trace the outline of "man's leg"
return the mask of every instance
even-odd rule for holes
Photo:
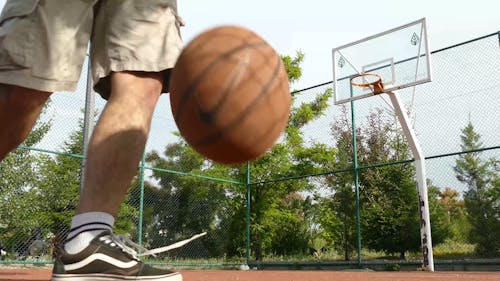
[[[144,149],[149,131],[153,111],[161,92],[163,77],[162,73],[130,72],[117,72],[111,74],[111,94],[91,137],[88,146],[84,177],[84,184],[76,214],[73,218],[65,246],[66,251],[72,254],[77,253],[83,249],[98,235],[107,230],[111,231],[120,205],[135,174]]]
[[[0,161],[4,159],[6,155],[24,141],[30,132],[38,116],[51,93],[26,88],[17,86],[4,84],[0,86]]]
[[[89,212],[103,212],[116,216],[120,205],[135,174],[144,149],[149,132],[153,111],[161,93],[163,77],[161,73],[113,73],[111,77],[111,95],[89,142],[83,191],[77,211],[78,214]]]
[[[52,277],[52,281],[95,280],[97,276],[109,280],[129,280],[182,281],[182,275],[165,269],[157,269],[143,263],[111,233],[115,216],[136,171],[143,152],[149,131],[153,111],[161,92],[163,77],[161,73],[122,72],[111,74],[111,95],[91,138],[88,149],[84,185],[76,215],[72,220],[72,224],[64,248],[56,258]]]

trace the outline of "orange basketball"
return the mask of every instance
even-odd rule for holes
[[[199,153],[212,160],[226,164],[234,164],[256,159],[272,147],[285,128],[289,117],[291,99],[286,71],[280,57],[272,47],[257,34],[245,28],[234,26],[222,26],[205,31],[192,40],[183,50],[172,72],[170,82],[170,99],[172,112],[179,131],[186,141]]]

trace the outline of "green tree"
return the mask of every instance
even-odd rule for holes
[[[373,249],[383,251],[389,254],[399,253],[400,258],[404,260],[406,251],[416,251],[420,247],[419,233],[420,226],[418,216],[417,192],[413,178],[413,167],[409,164],[400,165],[380,168],[368,171],[361,176],[366,178],[363,182],[362,200],[363,204],[362,213],[362,234],[364,244]]]
[[[448,210],[442,203],[441,198],[442,193],[439,187],[434,185],[428,178],[427,181],[428,193],[429,205],[429,209],[431,224],[431,228],[432,240],[433,246],[440,244],[444,242],[448,239],[453,238],[453,223],[451,222]],[[466,225],[463,225],[464,229],[466,228]]]
[[[266,184],[253,185],[251,194],[251,230],[252,252],[257,260],[261,260],[265,254],[287,254],[304,253],[309,251],[309,243],[311,239],[310,218],[313,214],[310,203],[304,202],[305,198],[295,195],[304,191],[313,191],[321,180],[312,178],[289,181],[283,181]],[[252,163],[251,168],[253,182],[260,182],[269,181],[279,177],[284,178],[291,175],[315,174],[333,169],[335,150],[321,143],[309,143],[304,140],[302,128],[323,115],[328,107],[328,101],[332,94],[332,89],[327,89],[322,92],[315,93],[313,97],[306,97],[311,101],[297,102],[300,96],[305,101],[304,92],[292,92],[292,99],[296,105],[292,108],[288,126],[285,131],[282,142],[274,146],[272,150],[263,157]],[[301,78],[301,72],[300,66],[305,56],[299,52],[294,58],[287,56],[282,57],[291,83],[293,83]],[[292,196],[296,204],[290,204],[287,200]]]
[[[14,247],[14,242],[25,242],[24,240],[28,239],[33,229],[40,226],[40,221],[37,215],[38,209],[34,204],[38,199],[38,195],[33,189],[40,174],[38,170],[39,154],[28,149],[22,148],[18,148],[9,154],[0,163],[0,238],[8,249]],[[34,147],[40,142],[49,130],[51,126],[51,119],[46,120],[38,118],[33,129],[22,145],[25,147]],[[45,116],[46,110],[45,106],[40,116]]]
[[[342,106],[339,118],[334,121],[331,130],[333,138],[336,140],[336,147],[337,151],[335,159],[335,170],[339,170],[344,171],[327,177],[327,182],[334,192],[333,196],[322,200],[322,214],[319,219],[327,237],[327,241],[331,243],[338,252],[343,253],[344,260],[350,260],[357,248],[356,213],[354,182],[353,171],[352,173],[353,157],[352,126],[349,113],[346,106]],[[362,143],[362,136],[358,127],[357,132],[357,143]],[[357,146],[358,155],[362,155],[363,146]]]
[[[410,163],[401,165],[388,166],[364,170],[359,172],[360,185],[361,221],[361,227],[362,243],[373,249],[384,251],[391,254],[398,252],[403,259],[406,250],[417,250],[420,244],[419,237],[418,201],[416,184],[413,179],[414,169]],[[352,125],[347,107],[343,106],[341,116],[332,124],[332,134],[336,140],[337,156],[336,168],[349,171],[334,175],[329,182],[335,192],[332,198],[332,206],[341,220],[341,224],[330,228],[331,233],[336,233],[335,238],[339,242],[336,248],[343,251],[345,260],[350,259],[356,247],[355,194],[354,188],[353,165]],[[371,111],[367,121],[356,129],[357,156],[360,165],[367,165],[385,163],[409,159],[408,147],[397,128],[395,118],[379,108]]]
[[[147,163],[156,168],[153,172],[153,177],[158,180],[159,187],[149,182],[145,190],[145,220],[143,224],[145,229],[145,241],[147,245],[158,246],[168,242],[175,242],[200,232],[207,231],[212,235],[216,232],[220,232],[220,222],[232,211],[228,209],[226,196],[231,196],[232,192],[225,183],[216,181],[202,179],[193,176],[172,174],[164,171],[167,170],[195,174],[212,177],[227,178],[228,168],[221,165],[213,165],[201,157],[182,140],[178,142],[168,145],[162,156],[154,151],[147,154]],[[193,246],[201,242],[196,240],[192,246],[177,250],[177,255],[193,257],[192,252],[202,256],[213,255],[217,256],[221,252],[220,245],[205,238],[203,247],[195,251],[191,251]],[[136,189],[130,200],[137,200],[139,189]]]
[[[375,250],[383,251],[389,254],[399,254],[400,258],[404,260],[406,251],[417,251],[420,247],[420,222],[419,218],[417,185],[414,179],[415,169],[411,162],[363,170],[360,176],[361,229],[363,244]],[[388,114],[379,108],[371,112],[366,123],[361,128],[361,139],[359,155],[361,165],[388,163],[411,159],[410,150],[397,123],[395,116]],[[445,217],[445,210],[439,203],[437,197],[439,189],[429,184],[429,202],[434,244],[442,243],[449,234],[449,226]]]
[[[310,199],[301,195],[301,191],[312,190],[315,186],[312,180],[304,180],[282,181],[265,184],[259,183],[300,173],[315,173],[324,169],[325,165],[332,161],[333,150],[322,144],[305,142],[301,130],[306,124],[322,115],[328,106],[327,102],[333,92],[329,89],[312,98],[310,102],[304,102],[292,108],[289,123],[281,142],[275,145],[272,150],[259,159],[250,164],[252,185],[250,202],[251,212],[251,246],[254,257],[258,260],[269,254],[290,254],[309,251],[310,218],[312,208]],[[212,181],[202,180],[188,176],[167,175],[163,172],[155,171],[154,176],[160,185],[157,189],[164,194],[165,206],[182,198],[182,204],[175,202],[169,210],[182,209],[192,209],[192,211],[170,211],[170,221],[180,223],[168,229],[174,234],[176,228],[185,227],[177,230],[191,232],[197,227],[204,229],[211,225],[210,233],[224,233],[224,251],[231,256],[243,255],[245,248],[245,235],[246,189],[245,185],[228,184]],[[148,154],[148,164],[164,169],[231,179],[242,183],[246,181],[247,170],[245,165],[237,166],[225,166],[206,161],[191,149],[182,139],[169,146],[163,155],[153,152]],[[301,77],[300,65],[305,55],[299,52],[295,57],[282,56],[291,84]],[[203,220],[191,226],[188,222],[196,218],[180,217],[185,213]],[[291,96],[295,100],[301,93],[297,92]],[[205,209],[196,209],[196,206],[204,206]],[[203,215],[195,215],[201,211]],[[210,201],[204,201],[208,196]]]
[[[39,215],[42,220],[44,225],[53,233],[57,235],[65,235],[69,229],[71,219],[77,206],[80,183],[81,163],[82,159],[70,155],[81,155],[83,150],[83,142],[81,126],[80,130],[76,130],[70,134],[69,139],[63,142],[61,149],[62,154],[55,155],[49,154],[45,154],[41,156],[40,167],[40,178],[36,186],[39,193],[39,199],[36,204],[40,207]]]
[[[479,256],[498,256],[500,252],[500,218],[500,207],[499,209],[500,193],[498,159],[493,159],[485,160],[481,159],[481,151],[476,151],[484,146],[481,141],[481,137],[474,129],[473,125],[470,121],[462,131],[461,138],[461,147],[463,151],[472,151],[459,156],[454,167],[457,179],[461,182],[466,184],[468,189],[464,193],[464,201],[471,227],[469,240],[476,245],[476,251]]]
[[[470,224],[467,217],[464,200],[459,198],[460,193],[456,190],[448,187],[439,193],[439,200],[444,209],[447,214],[448,222],[450,224],[451,238],[453,241],[462,242],[467,242],[470,230]]]
[[[64,141],[60,150],[61,154],[45,154],[40,156],[39,167],[39,176],[34,189],[38,195],[36,202],[32,204],[37,207],[38,211],[37,216],[45,227],[53,233],[57,235],[64,235],[69,230],[71,219],[75,212],[79,197],[83,147],[83,119],[81,119],[77,128],[71,133],[66,141]],[[118,214],[115,226],[116,233],[126,232],[132,227],[130,223],[124,223],[123,220],[128,218],[136,211],[130,206],[124,203],[121,207]]]

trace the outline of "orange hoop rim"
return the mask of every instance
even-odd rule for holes
[[[383,88],[382,77],[379,75],[375,73],[359,73],[350,78],[350,81],[351,85],[364,88],[369,87],[373,90],[374,94],[379,94],[383,92]],[[361,83],[354,82],[353,80],[357,78],[364,76],[374,76],[378,78],[378,79],[373,82]]]

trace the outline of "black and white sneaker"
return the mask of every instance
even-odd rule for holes
[[[68,254],[62,248],[58,249],[52,274],[52,281],[101,281],[124,280],[174,281],[182,281],[182,274],[168,270],[155,268],[141,262],[138,258],[138,253],[129,246],[137,247],[138,245],[125,238],[113,234],[109,231],[104,231],[90,242],[88,247],[76,254]],[[157,249],[144,251],[140,256],[151,255],[179,247],[207,233],[202,233],[191,238],[166,247]]]

